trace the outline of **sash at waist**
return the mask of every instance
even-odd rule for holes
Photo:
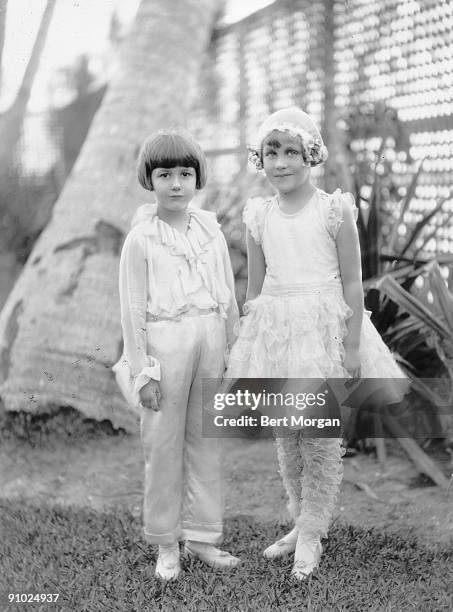
[[[341,279],[335,279],[326,283],[299,283],[283,284],[263,285],[261,295],[282,296],[301,295],[305,295],[309,294],[313,295],[327,293],[337,293],[343,290]]]
[[[210,314],[215,313],[219,313],[219,308],[200,308],[193,306],[187,310],[175,315],[165,314],[154,315],[149,312],[146,313],[146,322],[151,322],[163,320],[176,321],[180,320],[184,317],[190,317],[201,316]]]

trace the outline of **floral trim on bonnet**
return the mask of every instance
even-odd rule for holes
[[[272,126],[271,130],[267,129],[265,134],[264,132],[258,133],[259,146],[247,146],[249,153],[249,162],[259,171],[263,170],[263,166],[260,149],[264,138],[272,131],[277,131],[289,133],[292,137],[300,137],[302,145],[302,154],[304,165],[310,167],[318,165],[326,161],[328,157],[328,152],[321,138],[312,134],[296,124],[289,122],[279,122]]]

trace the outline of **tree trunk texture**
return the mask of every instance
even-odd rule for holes
[[[354,192],[353,182],[347,159],[345,138],[343,133],[337,128],[338,112],[335,103],[335,74],[336,68],[334,54],[335,26],[334,19],[334,0],[324,0],[324,19],[322,31],[322,35],[324,54],[323,58],[324,78],[324,115],[322,131],[324,141],[329,153],[328,159],[324,167],[324,187],[328,192],[332,192],[339,187],[348,191]]]
[[[6,411],[50,412],[62,406],[72,406],[88,417],[98,420],[109,419],[115,427],[134,428],[135,423],[118,391],[111,369],[122,349],[118,292],[118,262],[121,247],[137,205],[150,200],[150,195],[138,186],[135,169],[137,155],[143,139],[154,130],[171,125],[184,124],[192,99],[202,58],[218,8],[217,0],[142,0],[131,32],[120,47],[117,69],[76,163],[55,206],[51,220],[38,241],[0,316],[0,393]]]
[[[15,149],[20,137],[28,103],[30,98],[32,87],[38,70],[39,64],[44,47],[56,2],[56,0],[48,0],[43,15],[30,58],[26,67],[22,81],[15,99],[10,108],[0,116],[0,167],[1,175],[4,176],[12,164],[14,159]]]
[[[3,81],[3,74],[2,70],[3,54],[5,39],[6,13],[7,15],[7,4],[8,0],[0,0],[0,93],[1,93]]]

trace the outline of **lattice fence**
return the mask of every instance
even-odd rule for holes
[[[374,3],[367,0],[278,0],[273,4],[241,21],[216,31],[200,84],[200,96],[193,113],[190,126],[209,154],[212,180],[217,184],[231,184],[232,178],[246,167],[245,144],[252,143],[258,125],[270,112],[291,104],[299,105],[312,115],[320,127],[326,126],[325,109],[333,89],[333,103],[339,113],[367,103],[383,102],[397,111],[398,118],[409,134],[407,149],[388,153],[391,170],[400,186],[399,195],[403,194],[415,162],[426,158],[415,195],[406,219],[409,223],[419,221],[422,212],[433,209],[441,198],[446,198],[444,212],[453,211],[452,183],[453,169],[453,2],[449,0],[384,0]],[[453,226],[445,223],[445,214],[433,218],[432,223],[439,229],[426,247],[428,251],[453,252]],[[352,150],[376,151],[380,140],[377,134],[351,143]]]

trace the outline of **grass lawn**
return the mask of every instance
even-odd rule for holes
[[[444,549],[428,550],[411,539],[350,527],[333,527],[318,571],[307,584],[294,583],[289,578],[291,559],[270,562],[261,558],[261,550],[284,532],[288,526],[256,522],[248,516],[226,521],[224,547],[245,560],[242,568],[227,572],[214,571],[197,561],[184,562],[184,575],[174,583],[162,584],[154,578],[155,549],[142,541],[140,522],[126,510],[118,509],[109,513],[71,507],[35,506],[26,501],[0,502],[0,611],[14,610],[115,611],[251,611],[377,611],[400,612],[408,610],[452,611],[453,553]],[[9,604],[5,592],[22,593],[61,593],[57,604]]]

